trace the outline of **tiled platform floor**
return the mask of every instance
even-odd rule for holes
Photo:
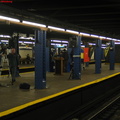
[[[61,75],[54,75],[54,73],[50,73],[49,71],[46,75],[47,77],[47,88],[45,89],[39,89],[41,90],[34,89],[34,72],[26,73],[21,73],[20,75],[21,77],[16,78],[17,80],[14,85],[11,85],[7,87],[4,87],[0,86],[0,112],[4,111],[9,109],[32,101],[38,99],[51,95],[64,90],[80,85],[85,83],[90,82],[103,77],[116,73],[120,71],[120,66],[118,65],[115,66],[115,70],[109,70],[109,65],[105,65],[105,63],[102,64],[101,74],[96,74],[94,73],[95,69],[95,65],[94,64],[90,64],[83,72],[82,70],[81,80],[68,80],[70,73],[64,73],[64,74],[60,76]],[[25,82],[26,82],[30,84],[31,85],[31,89],[29,90],[23,90],[19,89],[19,84]],[[0,79],[0,83],[3,85],[7,85],[5,84],[10,83],[11,79],[10,76],[8,79],[8,76],[1,76]]]

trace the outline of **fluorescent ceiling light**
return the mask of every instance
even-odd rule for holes
[[[35,40],[35,39],[31,37],[26,37],[28,38],[24,37],[20,37],[19,39],[26,39],[31,40]]]
[[[102,47],[106,46],[106,44],[102,44]]]
[[[51,40],[51,42],[60,42],[61,44],[61,40]]]
[[[91,37],[97,37],[98,38],[100,36],[91,34]]]
[[[51,45],[57,45],[55,43],[51,43]]]
[[[105,39],[111,40],[113,39],[108,37]]]
[[[62,41],[62,43],[68,43],[68,41]]]
[[[85,47],[85,45],[81,45],[81,47]]]
[[[8,40],[1,40],[1,42],[8,42]]]
[[[15,22],[20,22],[20,20],[18,19],[13,18],[9,17],[3,16],[0,15],[0,19],[7,20]]]
[[[19,41],[19,43],[23,43],[23,41]]]
[[[32,25],[42,27],[46,27],[46,25],[33,22],[26,21],[22,21],[22,23]]]
[[[117,41],[117,39],[112,39],[113,41]]]
[[[100,47],[104,49],[107,47],[103,46],[104,47]]]
[[[56,30],[65,31],[65,29],[57,27],[52,26],[48,26],[48,28]]]
[[[10,36],[8,35],[0,35],[0,37],[6,38],[10,38]]]
[[[62,45],[60,44],[55,44],[58,45]]]
[[[67,44],[62,44],[63,46],[67,46]]]
[[[115,44],[120,44],[120,42],[115,42]]]
[[[26,41],[23,43],[28,44],[33,44],[33,42],[28,42]]]
[[[68,43],[68,41],[56,40],[51,40],[51,42],[63,43]]]
[[[87,33],[80,32],[80,35],[89,36],[91,35]]]
[[[66,32],[75,33],[75,34],[79,34],[79,32],[77,31],[70,30],[66,30]]]
[[[101,36],[98,38],[105,39],[107,39],[105,38],[107,37]]]
[[[89,43],[89,45],[97,45],[94,43]]]
[[[118,39],[112,39],[112,40],[120,42],[120,40]]]
[[[19,39],[27,39],[24,37],[19,37]]]

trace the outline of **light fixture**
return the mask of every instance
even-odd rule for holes
[[[67,44],[63,44],[63,46],[67,46]]]
[[[103,46],[101,48],[105,49],[107,47]]]
[[[22,21],[22,23],[32,25],[40,27],[46,27],[46,25],[33,22],[26,21]]]
[[[81,47],[85,47],[85,45],[81,45]]]
[[[61,43],[61,40],[51,40],[51,42],[56,42]]]
[[[101,39],[106,39],[106,37],[102,36],[98,37]]]
[[[57,27],[52,26],[48,26],[48,28],[61,31],[65,31],[65,29]]]
[[[55,43],[51,43],[51,45],[57,45]]]
[[[62,44],[55,44],[59,46],[60,45]]]
[[[89,43],[89,45],[97,45],[94,43]]]
[[[0,37],[6,38],[10,38],[10,36],[8,35],[0,35]]]
[[[8,40],[1,40],[1,42],[8,42]]]
[[[62,41],[62,43],[68,43],[68,41]]]
[[[33,44],[33,42],[24,41],[25,44]]]
[[[120,39],[111,38],[97,35],[90,34],[88,33],[80,32],[72,30],[67,29],[66,32],[72,33],[75,34],[79,34],[84,36],[97,37],[98,39],[98,37],[102,39],[112,40],[116,41],[120,41]],[[46,25],[38,23],[27,21],[23,20],[22,23],[35,26],[42,27],[46,27]],[[5,20],[16,22],[20,22],[20,20],[15,18],[4,16],[0,15],[0,19]],[[63,28],[56,27],[52,26],[48,26],[48,28],[61,31],[65,31],[65,29]],[[0,37],[3,37],[10,38],[10,36],[0,35]],[[35,39],[30,39],[33,40]]]
[[[113,39],[108,37],[105,39],[111,40]]]
[[[120,39],[117,39],[117,41],[120,41]]]
[[[120,44],[120,42],[115,42],[115,44]]]
[[[80,35],[86,36],[90,36],[90,34],[86,33],[80,32]]]
[[[32,40],[36,40],[32,37],[19,37],[19,39],[23,39]]]
[[[7,20],[15,22],[20,22],[20,20],[18,19],[13,18],[9,17],[3,16],[0,15],[0,19]]]
[[[102,47],[105,47],[106,45],[107,44],[102,44]]]
[[[66,30],[66,32],[78,34],[80,33],[78,31],[70,30]]]
[[[23,41],[19,41],[19,43],[23,43]]]
[[[111,40],[116,41],[118,40],[113,38],[113,39]]]
[[[92,37],[98,38],[100,36],[91,34],[91,38]]]

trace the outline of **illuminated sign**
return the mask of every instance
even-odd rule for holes
[[[9,0],[0,0],[0,3],[13,3],[13,1]]]

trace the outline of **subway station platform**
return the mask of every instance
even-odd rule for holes
[[[22,105],[27,103],[38,99],[42,99],[50,96],[51,95],[55,94],[68,89],[84,84],[88,84],[88,83],[101,78],[117,73],[120,71],[120,65],[115,65],[115,70],[109,70],[109,64],[102,63],[102,65],[101,74],[96,74],[94,73],[95,69],[95,65],[94,64],[90,64],[88,68],[87,66],[86,69],[82,71],[81,78],[81,80],[68,80],[70,73],[65,73],[62,75],[54,75],[54,72],[47,72],[46,77],[47,84],[46,89],[42,89],[38,90],[39,89],[34,89],[34,72],[22,73],[20,73],[20,77],[17,77],[16,79],[17,81],[13,84],[15,85],[10,85],[11,78],[6,75],[2,76],[0,76],[0,82],[3,86],[2,86],[0,86],[0,112],[2,112],[15,107]],[[26,82],[30,84],[31,85],[30,90],[23,90],[19,89],[19,88],[20,83]],[[9,84],[6,86],[3,85]]]

